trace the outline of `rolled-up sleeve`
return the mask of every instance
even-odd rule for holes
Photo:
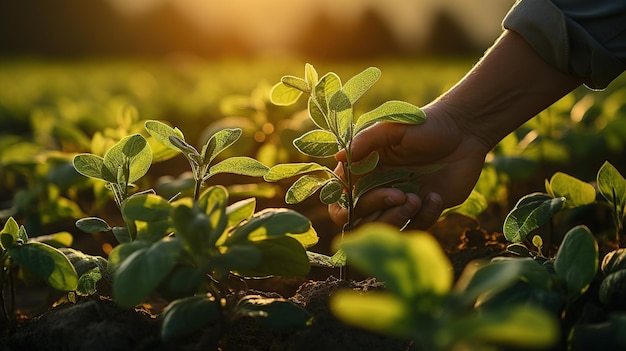
[[[603,89],[626,69],[626,0],[518,0],[503,20],[503,27],[519,33],[546,62],[565,72],[581,77],[589,88]]]

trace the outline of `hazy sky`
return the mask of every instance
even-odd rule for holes
[[[368,8],[378,10],[388,22],[401,43],[413,45],[422,41],[429,33],[431,15],[440,9],[449,9],[464,27],[464,31],[480,45],[488,46],[499,33],[502,18],[515,0],[232,0],[226,1],[206,0],[109,0],[122,11],[130,15],[147,11],[165,1],[169,1],[199,27],[207,30],[226,29],[245,33],[247,40],[257,48],[279,46],[294,40],[305,23],[312,18],[311,13],[317,11],[323,11],[330,17],[342,21],[354,20]]]

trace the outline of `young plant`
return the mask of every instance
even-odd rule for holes
[[[480,299],[504,291],[516,283],[525,264],[524,260],[512,260],[504,264],[499,263],[477,264],[468,266],[455,286],[450,262],[436,240],[428,233],[416,231],[400,232],[396,229],[382,224],[369,224],[358,228],[345,237],[341,245],[350,264],[368,276],[373,276],[384,283],[387,289],[364,294],[350,290],[336,292],[331,298],[330,305],[333,312],[337,317],[347,323],[376,332],[412,340],[419,350],[447,350],[477,347],[509,345],[525,349],[546,347],[555,343],[558,338],[558,326],[556,319],[541,309],[513,303],[490,309],[476,310],[475,306]]]
[[[425,120],[425,115],[418,107],[402,101],[388,101],[378,107],[355,118],[354,105],[363,94],[380,78],[381,72],[378,68],[370,67],[343,83],[335,73],[330,72],[319,78],[316,70],[311,64],[305,64],[304,78],[286,75],[271,90],[271,101],[278,105],[292,105],[304,94],[308,99],[308,115],[318,128],[307,133],[292,141],[297,150],[306,155],[315,158],[330,158],[341,150],[345,151],[347,161],[342,164],[342,174],[338,174],[329,168],[316,162],[281,164],[272,167],[264,177],[266,181],[273,182],[296,176],[300,176],[287,191],[285,198],[286,203],[291,204],[299,203],[320,190],[320,201],[325,204],[338,203],[348,210],[348,221],[343,229],[350,231],[354,225],[353,210],[360,197],[367,191],[378,186],[401,181],[397,186],[414,192],[418,186],[413,182],[418,175],[408,170],[396,169],[375,171],[380,156],[375,152],[358,163],[352,161],[351,143],[354,137],[371,125],[378,122],[391,122],[411,124],[419,124]]]
[[[12,320],[14,311],[15,280],[18,276],[17,267],[32,273],[41,278],[51,287],[63,291],[74,291],[78,289],[79,278],[73,265],[64,254],[54,247],[44,242],[45,241],[62,245],[67,245],[71,243],[71,235],[65,233],[44,237],[29,239],[25,227],[20,225],[10,216],[0,233],[0,305],[2,312],[0,327]]]
[[[117,230],[98,218],[88,218],[76,222],[80,228],[90,232],[112,230],[121,243],[109,253],[108,267],[113,279],[113,298],[120,306],[133,307],[156,293],[173,301],[163,315],[162,337],[167,340],[208,325],[216,325],[218,330],[234,319],[244,316],[252,316],[269,325],[286,328],[307,323],[310,317],[304,310],[282,299],[268,299],[250,296],[242,297],[229,282],[230,277],[302,276],[307,274],[310,267],[305,248],[317,243],[317,236],[308,219],[294,211],[283,209],[268,209],[255,213],[256,202],[254,198],[244,200],[228,205],[228,193],[223,186],[212,186],[201,192],[203,183],[213,175],[224,172],[261,177],[268,169],[256,160],[244,157],[232,157],[211,166],[215,157],[239,138],[241,131],[237,129],[222,130],[214,134],[199,152],[185,141],[181,131],[158,121],[146,121],[145,126],[156,142],[166,151],[182,152],[190,163],[195,182],[194,198],[166,199],[151,191],[145,191],[130,195],[123,190],[147,171],[151,159],[144,150],[152,150],[146,140],[139,134],[124,138],[107,152],[103,158],[92,155],[77,155],[74,166],[83,174],[106,181],[109,188],[113,190],[126,226]],[[117,167],[117,178],[111,177],[113,167]]]

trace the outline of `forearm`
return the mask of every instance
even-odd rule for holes
[[[506,30],[494,45],[468,74],[451,89],[425,108],[425,112],[434,108],[444,111],[462,129],[481,139],[490,150],[503,138],[522,124],[575,88],[582,84],[582,80],[560,71],[548,64],[538,56],[523,38],[515,32]]]

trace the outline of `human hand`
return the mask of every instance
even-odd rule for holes
[[[441,103],[423,108],[428,118],[422,125],[410,125],[391,123],[378,123],[358,134],[352,142],[352,157],[356,163],[374,151],[378,151],[380,155],[379,168],[397,167],[414,170],[416,172],[438,165],[443,167],[418,179],[421,189],[418,194],[405,193],[399,189],[389,188],[379,188],[372,190],[361,197],[355,209],[355,215],[358,224],[374,221],[385,222],[402,228],[411,219],[410,229],[426,229],[435,223],[444,209],[462,203],[471,192],[481,172],[485,157],[491,147],[468,128],[463,127],[441,108]],[[337,204],[329,205],[329,214],[334,222],[341,225],[347,222],[347,211]],[[344,162],[346,156],[344,150],[336,155],[337,161]]]

